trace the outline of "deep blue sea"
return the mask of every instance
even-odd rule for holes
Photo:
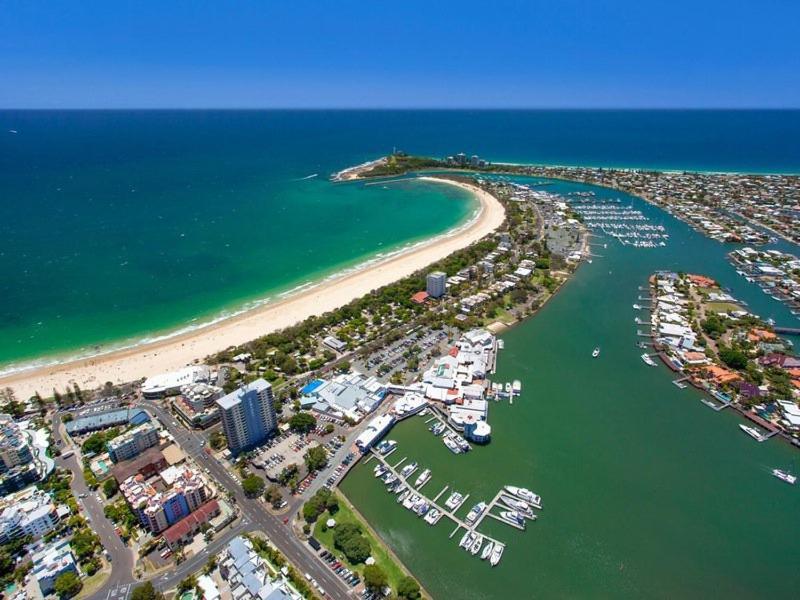
[[[461,191],[419,183],[379,186],[328,183],[330,172],[397,150],[443,157],[461,151],[495,161],[691,170],[800,173],[800,111],[0,111],[0,366],[46,355],[96,351],[123,342],[129,343],[214,318],[453,227],[469,218],[475,203]]]

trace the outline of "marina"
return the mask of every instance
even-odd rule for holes
[[[664,247],[669,237],[664,226],[651,224],[646,216],[641,211],[630,206],[622,208],[619,203],[614,201],[586,204],[582,197],[578,202],[573,201],[572,207],[582,218],[586,226],[595,231],[602,231],[605,235],[613,238],[623,245],[629,245],[635,248],[647,248]]]

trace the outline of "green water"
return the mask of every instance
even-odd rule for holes
[[[724,260],[725,247],[700,236],[667,214],[627,196],[656,223],[664,223],[672,237],[667,248],[636,250],[608,240],[608,247],[594,250],[604,256],[582,266],[576,275],[538,315],[502,335],[505,342],[495,380],[521,379],[524,393],[513,405],[501,402],[490,407],[493,442],[464,456],[453,456],[417,417],[396,427],[390,435],[400,443],[392,458],[410,457],[434,472],[425,492],[433,496],[446,485],[471,494],[468,504],[491,499],[502,484],[524,485],[542,495],[545,508],[524,533],[487,518],[480,529],[508,543],[501,564],[494,568],[456,547],[460,537],[448,538],[454,526],[444,519],[433,529],[396,504],[372,475],[371,465],[360,465],[343,481],[342,489],[436,599],[592,597],[624,598],[731,597],[794,596],[798,585],[800,490],[771,477],[770,469],[790,465],[798,451],[775,439],[759,445],[740,431],[733,412],[716,413],[699,402],[699,392],[671,385],[674,375],[663,366],[649,368],[640,360],[632,306],[649,274],[659,267],[706,273],[718,278],[755,312],[789,325],[789,312],[738,276]],[[565,192],[589,187],[559,183],[547,190]],[[601,197],[619,197],[623,194],[595,188]],[[590,358],[594,346],[602,348],[600,359]]]

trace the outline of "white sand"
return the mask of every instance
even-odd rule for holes
[[[325,282],[317,286],[212,325],[152,343],[93,357],[23,371],[0,378],[0,387],[12,387],[19,399],[27,399],[37,391],[45,397],[50,396],[54,387],[61,391],[75,382],[83,389],[92,389],[107,382],[122,383],[159,373],[174,370],[230,347],[239,345],[263,335],[295,324],[310,316],[334,310],[371,291],[407,276],[479,240],[500,226],[505,218],[505,210],[498,200],[476,186],[433,177],[419,178],[454,185],[474,193],[480,203],[480,212],[471,223],[453,233],[435,238],[410,250]]]

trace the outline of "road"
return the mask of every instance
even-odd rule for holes
[[[225,467],[208,455],[205,451],[206,440],[200,432],[189,430],[179,424],[173,415],[154,402],[140,401],[141,405],[154,415],[175,438],[186,454],[192,457],[202,468],[207,468],[220,489],[227,490],[235,501],[242,514],[243,531],[262,531],[269,539],[301,573],[309,573],[319,584],[330,598],[341,599],[350,598],[349,589],[316,555],[310,547],[295,536],[290,525],[283,522],[284,517],[278,517],[271,514],[259,499],[252,499],[245,496],[240,486]],[[190,573],[191,560],[180,565],[174,576],[163,582],[157,579],[157,587],[167,589],[182,578],[177,573]],[[292,500],[290,514],[294,514],[303,500],[297,498]],[[202,558],[194,569],[199,568],[212,553],[207,551],[201,554]]]
[[[111,560],[112,572],[103,586],[92,597],[113,600],[117,596],[110,596],[111,590],[117,590],[133,581],[132,575],[134,564],[133,552],[124,544],[115,531],[115,526],[104,515],[103,506],[97,494],[89,489],[84,478],[82,465],[79,458],[80,454],[76,452],[73,456],[65,459],[59,456],[55,459],[57,466],[69,469],[73,475],[71,485],[72,491],[77,501],[82,507],[91,528],[100,538],[103,545]],[[60,441],[62,449],[67,450],[67,441],[61,431],[61,415],[56,413],[53,418],[53,435],[56,442]],[[125,590],[126,595],[130,590]],[[79,497],[85,495],[84,499]]]
[[[187,455],[192,457],[202,468],[207,468],[219,489],[228,492],[240,510],[241,518],[233,527],[225,530],[209,544],[205,550],[185,561],[169,572],[153,579],[154,586],[163,591],[173,589],[185,577],[200,570],[210,556],[217,555],[231,539],[245,532],[263,532],[299,572],[310,574],[325,591],[328,597],[338,600],[351,599],[348,587],[319,559],[311,548],[295,536],[290,525],[283,522],[284,517],[279,518],[269,513],[260,500],[247,498],[238,483],[224,467],[205,452],[206,440],[200,432],[188,430],[177,422],[171,414],[155,402],[141,401],[140,405],[157,418],[172,435]],[[88,600],[126,600],[133,588],[140,583],[133,576],[134,558],[132,552],[116,534],[114,525],[104,516],[102,504],[86,485],[81,465],[77,454],[67,459],[57,458],[58,465],[69,469],[73,473],[72,490],[76,497],[86,493],[86,498],[78,500],[85,509],[91,524],[111,558],[112,573],[102,587],[90,596]],[[55,414],[53,421],[54,438],[66,443],[59,429],[61,414]],[[294,514],[302,504],[302,499],[293,497],[290,514]]]

